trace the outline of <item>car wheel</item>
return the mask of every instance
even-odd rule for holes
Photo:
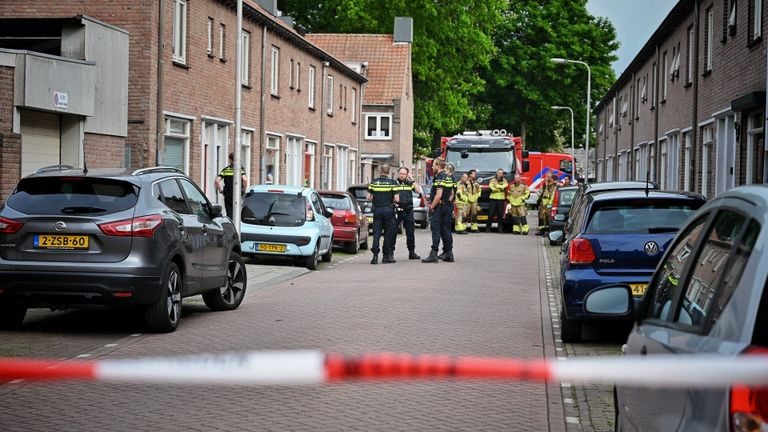
[[[0,304],[0,328],[9,329],[18,328],[24,320],[27,311],[27,307],[23,305],[7,304]]]
[[[419,225],[421,229],[426,229],[428,225],[428,221],[426,219],[420,223]]]
[[[305,257],[305,267],[306,267],[310,270],[316,270],[318,266],[319,244],[319,239],[318,242],[312,254],[312,255]]]
[[[152,331],[161,332],[172,332],[177,328],[181,317],[183,277],[178,267],[175,263],[170,263],[167,269],[161,285],[162,291],[157,301],[149,306],[145,312],[145,317],[148,328]]]
[[[567,319],[564,310],[561,310],[560,314],[561,330],[561,341],[565,343],[576,343],[581,342],[582,338],[581,336],[582,332],[582,323],[579,321],[571,320]]]
[[[202,297],[206,306],[213,310],[217,311],[234,310],[242,303],[246,290],[246,284],[247,280],[246,271],[242,257],[237,252],[231,251],[227,268],[226,283],[222,287],[214,289],[204,293]]]
[[[322,261],[325,262],[331,262],[332,258],[333,251],[333,247],[332,245],[333,243],[331,239],[328,250],[326,254],[322,255]]]
[[[347,249],[347,252],[351,254],[357,254],[360,248],[359,233],[356,232],[353,240],[351,244],[350,243]]]

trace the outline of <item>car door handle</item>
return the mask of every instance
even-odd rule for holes
[[[207,234],[208,233],[208,229],[207,226],[203,226],[202,229],[203,234]]]
[[[641,347],[640,351],[640,355],[646,355],[648,350],[647,351],[647,347],[645,345]]]

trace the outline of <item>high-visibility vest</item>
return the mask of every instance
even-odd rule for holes
[[[456,204],[463,204],[469,202],[469,195],[467,192],[467,184],[463,182],[457,183],[456,200]]]
[[[522,183],[516,184],[513,183],[510,187],[509,192],[507,198],[510,204],[511,205],[516,207],[523,206],[530,195],[530,192],[525,184]]]
[[[479,184],[475,182],[467,182],[468,203],[476,203],[481,195],[481,188]]]
[[[503,179],[500,183],[495,177],[490,181],[489,185],[491,192],[489,196],[490,199],[501,200],[505,200],[505,191],[508,185],[506,179]]]

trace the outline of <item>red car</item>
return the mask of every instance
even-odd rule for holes
[[[346,251],[355,255],[361,249],[368,249],[368,222],[355,198],[349,192],[337,191],[318,191],[321,197],[325,206],[333,212],[331,220],[334,230],[333,239],[335,245],[339,245],[345,247]]]

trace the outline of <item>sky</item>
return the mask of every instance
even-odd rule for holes
[[[655,31],[678,0],[588,0],[587,9],[593,16],[606,17],[614,24],[620,46],[616,53],[618,60],[612,64],[618,78]]]

